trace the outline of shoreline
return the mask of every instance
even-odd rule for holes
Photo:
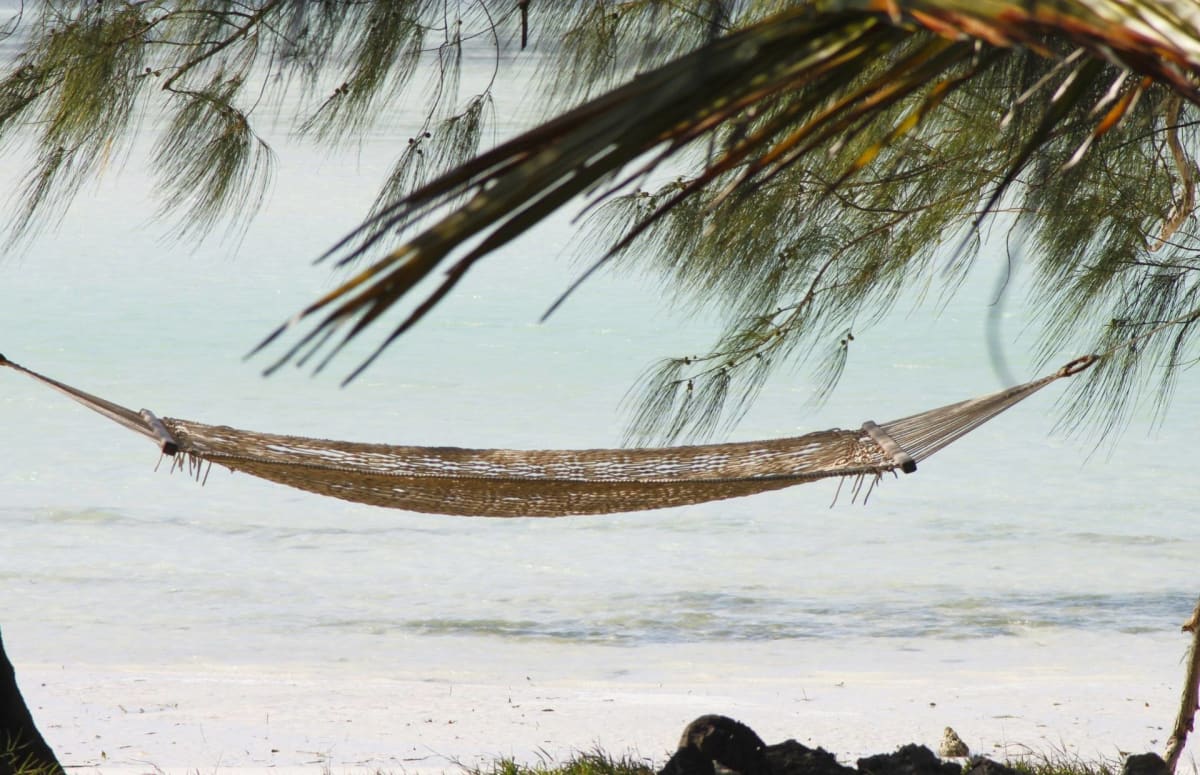
[[[17,664],[18,679],[45,737],[71,772],[451,772],[508,757],[522,763],[557,761],[591,750],[664,764],[687,723],[708,712],[731,716],[753,727],[768,744],[791,738],[833,752],[843,763],[917,742],[936,750],[945,726],[953,726],[975,753],[999,760],[1052,756],[1092,761],[1117,761],[1126,753],[1163,752],[1176,714],[1187,642],[1177,634],[1102,634],[1072,632],[980,640],[938,641],[868,639],[847,643],[815,640],[725,644],[673,644],[621,647],[467,638],[418,638],[392,660],[384,653],[353,659],[270,665],[205,661],[155,665]],[[1196,769],[1186,750],[1180,770]]]

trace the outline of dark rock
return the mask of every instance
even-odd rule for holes
[[[1122,768],[1121,775],[1172,775],[1165,762],[1157,753],[1131,754],[1125,761]]]
[[[783,743],[767,746],[765,754],[774,775],[856,775],[857,771],[839,763],[833,754],[821,748],[811,749],[794,740],[788,740]]]
[[[909,743],[891,754],[881,754],[860,759],[857,763],[859,770],[866,775],[961,775],[963,769],[955,763],[942,761],[927,747]]]
[[[660,771],[658,775],[715,775],[715,769],[711,758],[704,754],[697,748],[688,746],[677,750]]]
[[[713,762],[742,775],[772,775],[765,753],[766,746],[754,731],[747,726],[728,717],[717,715],[706,715],[698,718],[685,729],[679,744],[679,749],[661,772],[671,775],[707,775],[714,771]],[[706,770],[701,762],[707,763]]]

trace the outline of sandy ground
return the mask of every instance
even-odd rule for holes
[[[535,763],[596,749],[662,764],[687,722],[704,713],[723,713],[748,723],[769,743],[791,738],[832,751],[849,764],[859,755],[890,751],[910,741],[936,748],[944,727],[952,725],[975,752],[998,758],[1042,755],[1118,759],[1123,752],[1163,751],[1176,711],[1187,639],[1175,633],[1162,635],[1064,636],[940,642],[869,640],[848,644],[808,641],[722,645],[668,645],[638,648],[448,640],[439,648],[423,648],[395,665],[340,658],[327,665],[194,663],[156,666],[17,664],[19,681],[44,733],[65,764],[80,772],[451,772],[504,757]],[[1195,772],[1195,763],[1186,755],[1182,772]]]

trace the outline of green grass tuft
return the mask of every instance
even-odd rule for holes
[[[649,760],[635,760],[627,756],[619,758],[615,758],[603,752],[582,753],[562,763],[543,762],[535,765],[520,764],[510,759],[501,759],[494,762],[487,768],[477,768],[469,770],[470,775],[653,775],[657,770]]]
[[[1055,755],[1028,758],[1007,762],[1008,766],[1025,775],[1118,775],[1122,769],[1120,762],[1104,760],[1100,761],[1086,761],[1067,755]]]

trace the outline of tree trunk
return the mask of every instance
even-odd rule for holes
[[[0,775],[13,775],[17,773],[26,773],[30,775],[63,775],[63,769],[52,750],[39,732],[16,683],[15,670],[4,649],[2,638],[0,638]]]
[[[1173,774],[1189,735],[1194,730],[1194,720],[1200,698],[1200,601],[1198,601],[1190,619],[1180,629],[1192,635],[1192,640],[1179,710],[1174,730],[1167,744],[1166,764],[1169,771]]]

